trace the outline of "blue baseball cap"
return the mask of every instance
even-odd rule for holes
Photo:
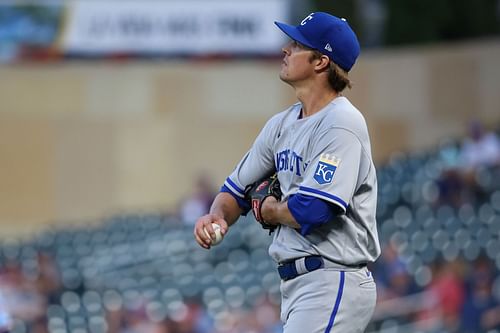
[[[354,32],[349,25],[346,20],[323,12],[314,12],[305,17],[298,26],[292,26],[284,23],[274,22],[280,29],[292,39],[308,47],[316,50],[327,56],[347,72],[351,69],[360,53],[360,46],[357,38]]]

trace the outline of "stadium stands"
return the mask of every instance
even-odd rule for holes
[[[47,327],[48,332],[121,332],[125,329],[148,332],[244,332],[243,325],[253,325],[263,332],[279,332],[279,279],[274,265],[267,255],[267,247],[271,239],[250,217],[243,218],[228,234],[222,244],[207,251],[197,246],[192,237],[192,228],[172,216],[152,213],[111,217],[97,226],[49,230],[28,241],[5,241],[1,247],[2,268],[0,279],[7,282],[2,289],[7,299],[15,300],[13,333],[46,332],[36,327]],[[378,222],[384,253],[372,268],[379,288],[379,302],[370,331],[413,332],[434,332],[438,327],[444,332],[486,332],[485,324],[469,325],[472,318],[461,313],[472,313],[475,285],[484,280],[489,305],[476,310],[476,318],[497,310],[500,294],[500,168],[478,168],[475,175],[483,195],[468,200],[457,207],[440,201],[438,182],[445,165],[441,157],[444,146],[432,153],[406,155],[398,154],[378,170],[379,188]],[[487,329],[499,328],[500,321],[491,319]],[[266,318],[259,309],[270,309]],[[8,277],[14,277],[23,281],[16,284]],[[191,331],[182,329],[182,325],[190,326]]]

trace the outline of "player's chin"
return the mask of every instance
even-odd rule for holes
[[[292,85],[292,80],[290,80],[289,76],[285,75],[284,75],[281,73],[280,72],[280,76],[279,76],[282,82],[283,81],[285,83],[290,84],[288,85]]]
[[[282,70],[279,75],[280,79],[285,82],[288,83],[289,81],[289,79],[287,74],[282,68]]]

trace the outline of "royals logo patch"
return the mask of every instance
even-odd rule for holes
[[[340,163],[340,159],[332,155],[328,154],[322,154],[317,165],[314,175],[314,178],[320,185],[332,183],[333,178],[336,170]]]

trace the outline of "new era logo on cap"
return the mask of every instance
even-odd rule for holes
[[[306,46],[314,49],[326,55],[343,69],[347,71],[351,69],[360,53],[360,48],[359,43],[355,34],[345,19],[321,12],[318,12],[310,14],[302,20],[298,26],[292,26],[284,23],[274,22],[280,29],[292,39]]]

